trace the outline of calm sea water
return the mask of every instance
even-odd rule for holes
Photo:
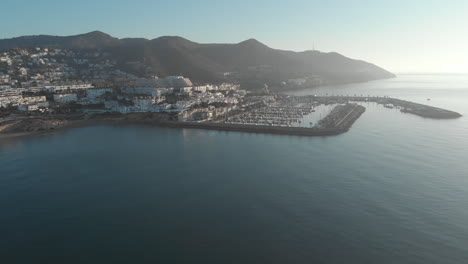
[[[59,135],[6,142],[0,146],[0,263],[425,263],[468,263],[468,119],[437,121],[409,115],[368,103],[366,113],[355,123],[350,132],[336,137],[316,138],[197,130],[135,127],[94,127],[74,129]],[[365,94],[386,95],[447,108],[468,116],[468,75],[403,75],[396,79],[337,87],[303,90],[294,94]]]

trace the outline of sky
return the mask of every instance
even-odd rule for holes
[[[250,38],[254,38],[273,48],[299,51],[315,49],[325,52],[337,52],[351,58],[371,62],[395,73],[468,73],[468,0],[281,0],[238,0],[234,1],[210,0],[126,0],[40,0],[2,0],[0,7],[0,38],[10,38],[19,36],[44,34],[53,35],[74,35],[99,30],[118,38],[135,37],[154,38],[167,35],[176,35],[201,43],[237,43]]]

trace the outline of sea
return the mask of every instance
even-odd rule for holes
[[[461,113],[464,117],[451,120],[435,120],[404,113],[371,103],[365,103],[367,110],[346,134],[328,137],[308,137],[137,126],[100,126],[71,129],[56,135],[8,140],[0,145],[0,263],[340,263],[459,264],[468,262],[468,75],[401,74],[396,78],[365,83],[307,89],[290,93],[296,95],[369,95],[388,96],[444,108]]]

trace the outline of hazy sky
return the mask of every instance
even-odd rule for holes
[[[238,42],[250,38],[255,38],[273,48],[286,49],[299,51],[312,49],[315,42],[316,48],[324,52],[336,51],[349,57],[369,61],[394,72],[468,72],[468,0],[288,0],[279,1],[253,0],[220,1],[212,0],[183,1],[179,0],[79,0],[2,0],[0,20],[0,38],[39,34],[70,35],[96,30],[100,30],[117,37],[138,37],[153,38],[164,35],[179,35],[194,41],[205,43],[216,42]]]

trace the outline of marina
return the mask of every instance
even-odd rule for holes
[[[288,127],[292,127],[296,123],[301,123],[304,116],[311,114],[315,111],[313,106],[305,107],[298,107],[276,106],[270,107],[265,107],[249,112],[245,113],[239,117],[233,119],[225,122],[228,124],[256,125],[275,126]]]

